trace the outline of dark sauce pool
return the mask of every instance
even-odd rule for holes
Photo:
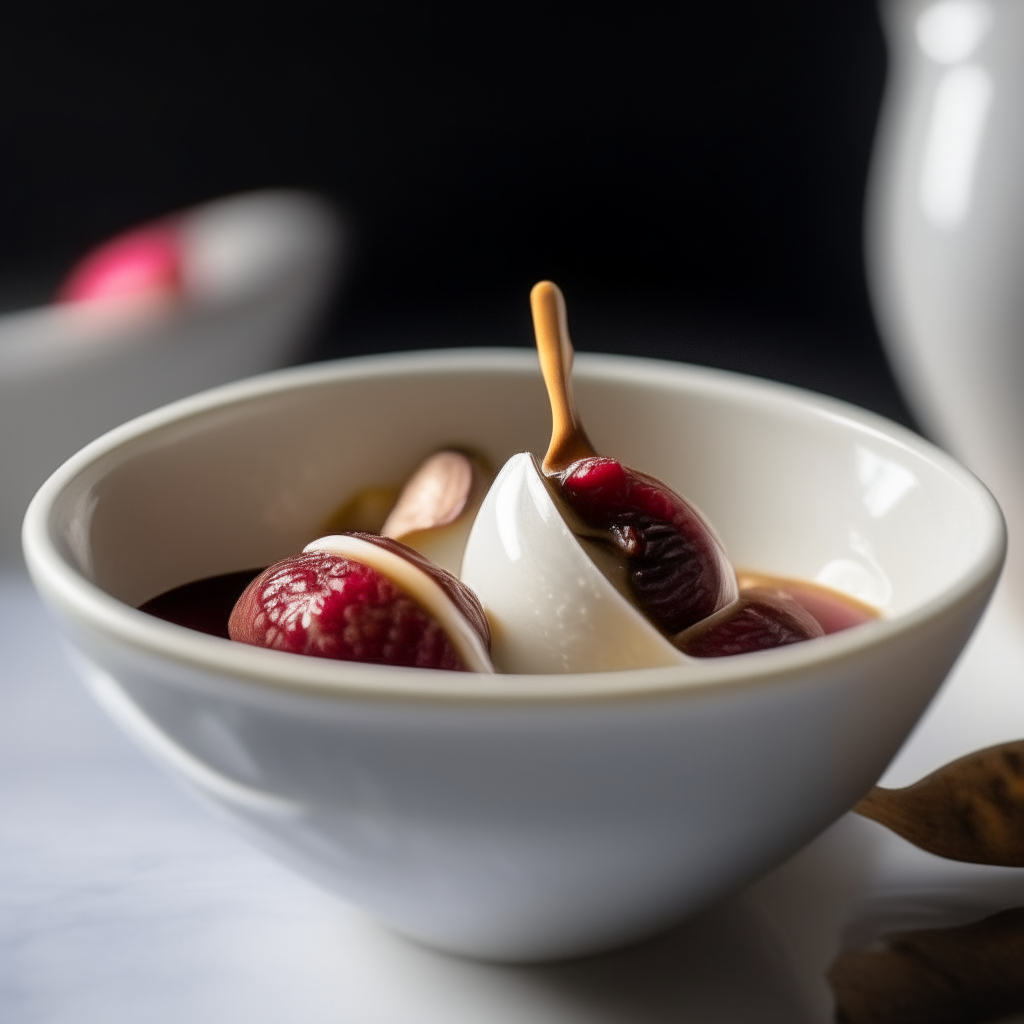
[[[166,621],[212,635],[228,639],[228,621],[233,607],[249,583],[262,571],[262,567],[197,580],[165,592],[140,606],[141,610]],[[826,634],[838,632],[877,618],[879,613],[869,606],[830,589],[807,581],[742,572],[738,573],[741,590],[754,586],[774,588],[785,591],[817,619]]]
[[[873,607],[823,585],[800,579],[774,576],[738,570],[737,579],[741,591],[755,587],[781,590],[798,603],[818,621],[826,635],[848,629],[880,617],[878,610]]]
[[[140,606],[141,610],[166,621],[212,635],[228,639],[228,621],[233,607],[249,583],[262,571],[262,567],[197,580],[163,593]]]

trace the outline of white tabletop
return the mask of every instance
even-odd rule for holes
[[[918,852],[872,823],[850,815],[769,877],[705,915],[665,936],[622,952],[568,964],[522,968],[481,965],[446,957],[400,939],[271,862],[178,791],[108,723],[77,682],[43,609],[25,577],[0,576],[0,1020],[28,1024],[200,1024],[224,1021],[371,1024],[656,1024],[667,1022],[824,1024],[832,1015],[823,973],[843,941],[858,944],[889,928],[963,922],[1024,901],[1024,871],[953,865]],[[971,748],[1024,736],[1024,629],[1018,631],[1009,606],[995,606],[941,696],[886,776],[888,784],[904,784]]]

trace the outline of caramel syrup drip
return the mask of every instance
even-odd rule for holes
[[[585,433],[573,395],[571,376],[574,353],[568,330],[565,301],[561,291],[552,281],[541,281],[531,289],[530,300],[540,364],[552,411],[552,429],[550,443],[542,465],[544,473],[550,476],[563,471],[575,462],[598,454]]]

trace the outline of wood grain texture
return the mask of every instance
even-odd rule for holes
[[[902,789],[874,788],[855,808],[857,813],[879,822],[920,848],[947,859],[981,864],[1024,868],[1024,744],[1023,740],[998,745],[975,752],[945,766],[913,785]]]
[[[844,951],[836,960],[827,975],[836,999],[836,1019],[839,1024],[980,1024],[997,1021],[1024,1010],[1024,908],[1015,908],[963,927],[898,933],[889,937],[883,949]]]

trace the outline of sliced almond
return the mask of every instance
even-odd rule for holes
[[[462,452],[447,450],[438,452],[426,459],[408,481],[380,531],[382,536],[398,539],[412,532],[446,525],[458,518],[465,508],[472,490],[473,480],[473,466],[469,457]]]
[[[480,460],[460,451],[444,450],[429,457],[409,479],[380,532],[381,536],[402,541],[454,574],[458,574],[466,539],[492,476]]]

